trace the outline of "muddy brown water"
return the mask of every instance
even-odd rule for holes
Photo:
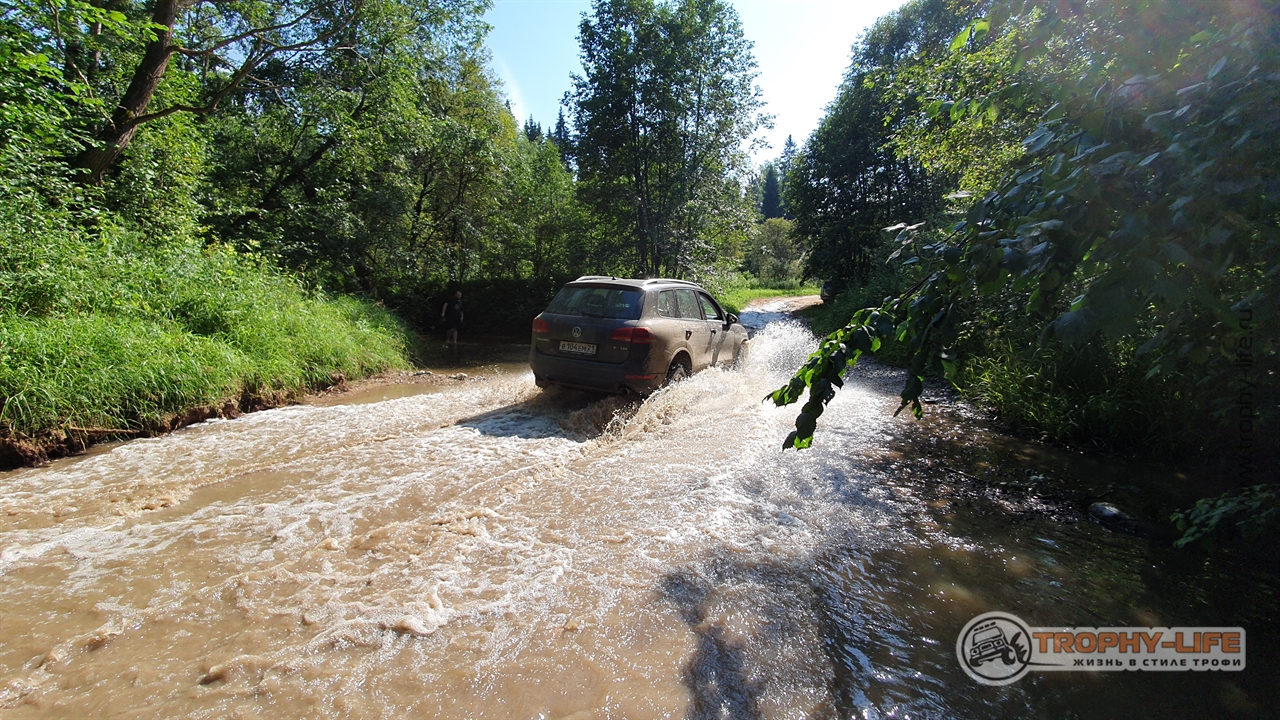
[[[460,384],[373,389],[341,403],[290,407],[192,426],[168,436],[120,444],[91,455],[0,476],[0,715],[7,717],[761,718],[1265,716],[1276,708],[1275,602],[1266,576],[1225,575],[1158,538],[1118,535],[1086,520],[1075,484],[1121,494],[1143,472],[999,435],[966,408],[941,397],[923,421],[892,417],[899,379],[875,367],[859,373],[823,416],[816,447],[803,453],[778,451],[796,412],[759,402],[805,358],[817,341],[776,305],[744,317],[758,327],[741,370],[707,370],[638,404],[537,390],[515,347],[487,347]],[[1246,625],[1250,668],[1242,673],[1056,673],[993,689],[969,681],[954,658],[955,637],[965,621],[984,610],[1009,610],[1035,625]]]

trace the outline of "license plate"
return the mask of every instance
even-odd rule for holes
[[[561,341],[559,345],[560,351],[570,353],[589,355],[595,355],[597,345],[593,344],[565,341]]]

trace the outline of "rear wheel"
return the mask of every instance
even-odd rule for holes
[[[684,379],[690,375],[690,370],[687,359],[682,356],[673,360],[668,370],[665,384],[670,385]]]

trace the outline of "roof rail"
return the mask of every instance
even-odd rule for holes
[[[615,280],[620,278],[613,276],[589,275],[585,275],[578,278],[573,282],[606,280]]]
[[[697,284],[690,281],[676,279],[662,278],[651,278],[644,281],[645,285],[656,283],[679,284],[688,285],[696,287],[700,287]]]

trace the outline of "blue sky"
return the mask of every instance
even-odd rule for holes
[[[758,162],[776,157],[789,133],[801,145],[821,119],[826,105],[832,101],[849,61],[851,46],[872,21],[903,4],[901,0],[733,0],[748,39],[752,40],[760,74],[756,83],[762,88],[766,112],[775,116],[775,128],[761,135],[772,147],[757,154]],[[582,13],[590,13],[590,0],[497,0],[484,18],[493,28],[487,40],[493,72],[502,81],[516,117],[522,121],[531,115],[547,129],[555,123],[560,100],[570,86],[570,74],[581,72],[576,34]]]

